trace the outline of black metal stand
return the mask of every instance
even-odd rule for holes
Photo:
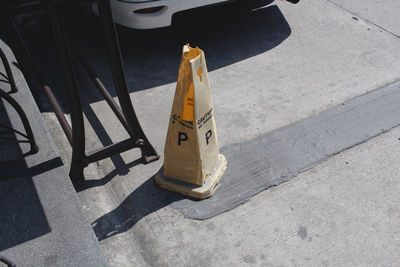
[[[120,106],[114,101],[111,95],[104,86],[100,79],[89,64],[72,44],[69,40],[63,18],[64,10],[73,6],[76,1],[56,0],[46,0],[46,4],[59,57],[59,61],[66,85],[69,106],[71,117],[71,127],[67,122],[61,109],[55,98],[49,85],[37,65],[16,25],[11,18],[11,22],[24,49],[47,95],[59,121],[72,147],[72,152],[71,167],[69,175],[76,187],[85,182],[83,170],[88,164],[98,161],[134,148],[140,148],[143,161],[147,163],[160,159],[156,151],[148,140],[141,127],[131,102],[125,76],[125,73],[117,34],[112,16],[109,0],[97,0],[104,31],[109,59],[117,95]],[[82,110],[76,77],[75,68],[72,57],[74,54],[77,58],[91,78],[95,85],[127,131],[130,137],[126,140],[110,145],[96,151],[86,153],[85,148],[85,133]]]

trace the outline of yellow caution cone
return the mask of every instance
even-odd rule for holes
[[[227,162],[224,156],[219,153],[218,143],[210,89],[204,52],[198,48],[192,48],[188,45],[184,45],[182,59],[180,65],[176,90],[171,113],[164,153],[164,165],[155,177],[155,182],[162,188],[201,199],[212,196],[220,184],[220,180],[226,169]]]

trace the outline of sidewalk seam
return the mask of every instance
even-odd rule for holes
[[[386,32],[400,39],[400,35],[398,35],[383,27],[371,21],[356,13],[338,4],[333,2],[330,0],[326,0],[326,1],[335,6],[351,14],[360,18],[368,23],[373,25]]]

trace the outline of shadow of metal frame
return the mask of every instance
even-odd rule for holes
[[[143,162],[148,163],[158,160],[159,156],[147,138],[138,120],[130,98],[117,34],[112,16],[109,0],[96,0],[98,6],[107,46],[107,51],[119,105],[114,100],[90,65],[73,45],[69,39],[64,20],[64,11],[81,5],[84,1],[46,0],[41,5],[47,9],[53,31],[53,36],[59,56],[58,60],[60,64],[67,90],[67,99],[71,116],[71,126],[67,121],[55,96],[44,75],[39,68],[23,36],[13,18],[11,13],[9,17],[10,23],[30,62],[46,94],[60,124],[72,148],[71,166],[69,175],[75,187],[78,188],[84,184],[85,180],[83,171],[89,164],[138,147],[141,151]],[[130,136],[128,139],[109,145],[95,151],[85,152],[85,132],[82,109],[76,76],[76,69],[74,65],[73,56],[75,56],[91,78],[95,85],[102,95]]]
[[[0,122],[0,127],[7,129],[17,134],[26,138],[30,145],[30,151],[23,156],[34,154],[38,152],[39,150],[28,119],[23,109],[19,104],[10,94],[18,92],[17,86],[16,85],[14,76],[11,70],[9,62],[3,50],[0,47],[0,56],[6,73],[4,77],[9,84],[11,89],[7,94],[4,90],[0,88],[0,98],[2,98],[12,106],[19,116],[22,122],[26,134],[23,133]]]

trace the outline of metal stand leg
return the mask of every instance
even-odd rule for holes
[[[35,75],[37,79],[41,85],[45,93],[48,98],[50,103],[59,122],[70,144],[72,145],[72,130],[62,111],[62,110],[45,76],[38,65],[27,44],[24,39],[22,34],[19,30],[12,17],[13,16],[8,16],[9,23],[15,34],[17,39],[20,43],[24,52],[27,56],[28,60],[32,67]]]
[[[77,86],[76,77],[71,56],[70,51],[67,45],[67,41],[62,11],[60,7],[58,7],[56,1],[51,1],[48,5],[48,9],[58,52],[61,68],[64,75],[67,89],[68,101],[71,115],[72,131],[72,152],[71,167],[69,175],[73,183],[77,185],[84,182],[84,174],[83,174],[85,154],[85,137],[84,124],[82,110]]]
[[[159,159],[157,153],[146,137],[141,127],[132,105],[130,98],[126,81],[122,58],[117,34],[112,16],[111,8],[109,0],[99,0],[98,2],[100,14],[103,23],[109,55],[109,59],[112,67],[112,72],[117,94],[121,107],[123,113],[127,121],[131,137],[142,141],[143,145],[140,146],[143,160],[148,163]]]

